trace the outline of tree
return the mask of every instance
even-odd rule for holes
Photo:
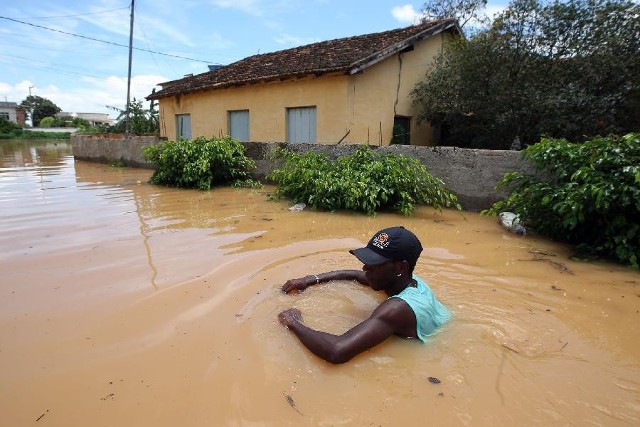
[[[151,102],[149,110],[143,108],[141,100],[137,100],[134,98],[129,104],[129,129],[132,134],[150,134],[157,133],[159,129],[158,111],[154,107],[155,103]],[[117,119],[117,123],[110,129],[113,132],[124,132],[126,124],[126,111],[118,109],[120,113]],[[111,107],[110,108],[115,109],[115,107]]]
[[[54,103],[48,99],[33,95],[29,95],[26,99],[21,102],[20,106],[24,109],[34,126],[38,126],[42,118],[53,116],[63,110]]]
[[[468,40],[461,39],[451,43],[437,59],[431,74],[413,90],[414,101],[422,108],[420,118],[442,127],[442,144],[484,148],[508,148],[517,135],[525,145],[537,143],[541,136],[562,137],[578,142],[599,135],[633,132],[640,121],[636,107],[639,101],[640,69],[640,5],[624,0],[575,0],[546,3],[536,0],[514,0],[504,12],[498,15],[490,27]]]
[[[429,0],[423,6],[422,11],[424,15],[424,20],[440,19],[453,17],[457,19],[461,28],[472,22],[481,23],[486,22],[486,17],[482,12],[486,6],[488,0]]]

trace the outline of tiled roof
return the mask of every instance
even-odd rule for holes
[[[331,73],[354,74],[388,57],[404,50],[421,40],[450,29],[460,31],[456,19],[442,19],[394,30],[321,42],[270,53],[254,55],[215,70],[177,80],[161,83],[162,89],[148,96],[147,99],[156,99],[174,95],[255,83]]]

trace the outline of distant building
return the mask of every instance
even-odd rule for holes
[[[72,119],[77,118],[85,120],[92,126],[110,125],[114,124],[115,120],[111,119],[107,113],[77,113],[65,112],[61,112],[54,115],[58,118],[65,118],[70,117],[72,121]]]
[[[0,117],[11,122],[15,123],[21,127],[25,127],[26,116],[25,111],[14,102],[0,102]]]

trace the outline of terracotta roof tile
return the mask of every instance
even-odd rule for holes
[[[279,80],[331,73],[355,73],[378,61],[405,49],[418,41],[452,28],[460,31],[455,19],[442,19],[400,29],[321,42],[285,50],[251,56],[212,71],[172,81],[161,83],[162,89],[148,96],[147,99],[156,99],[175,95],[268,81]]]

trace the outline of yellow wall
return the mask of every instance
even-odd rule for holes
[[[411,145],[429,145],[431,141],[431,129],[427,124],[417,125],[418,110],[412,104],[410,92],[425,76],[446,35],[441,34],[423,41],[415,46],[415,50],[394,56],[367,68],[361,73],[352,76],[340,75],[325,75],[281,82],[264,83],[225,89],[213,90],[160,99],[161,135],[173,140],[176,136],[175,114],[190,114],[192,136],[218,137],[228,134],[228,110],[249,110],[250,140],[260,142],[283,142],[286,138],[286,108],[316,106],[317,122],[317,143],[336,144],[349,131],[342,143],[368,143],[374,145],[388,145],[391,139],[394,116],[411,117]]]

